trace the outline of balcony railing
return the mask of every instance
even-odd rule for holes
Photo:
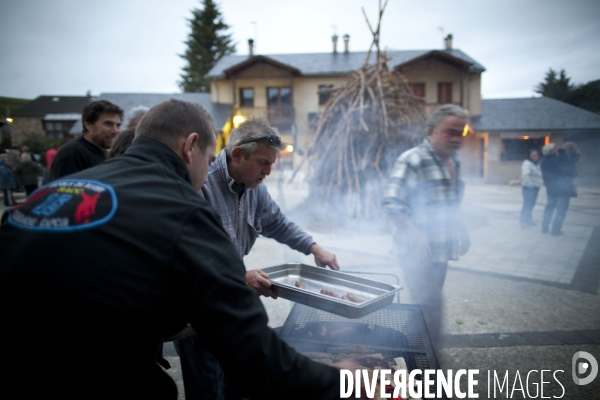
[[[270,123],[274,125],[292,124],[294,120],[294,112],[292,106],[277,106],[273,107],[239,107],[237,113],[248,118],[253,118],[266,119]]]

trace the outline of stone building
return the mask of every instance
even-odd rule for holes
[[[11,125],[12,145],[18,145],[29,135],[42,135],[61,143],[71,139],[75,136],[69,133],[71,128],[81,117],[81,112],[85,104],[92,100],[92,97],[86,96],[40,96],[12,112],[13,121]]]

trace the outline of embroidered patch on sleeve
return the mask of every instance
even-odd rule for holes
[[[111,219],[117,210],[117,200],[115,192],[111,186],[97,181],[73,179],[64,179],[49,184],[42,187],[35,192],[23,203],[11,208],[9,212],[9,223],[17,228],[42,231],[72,231],[91,228],[105,223]]]

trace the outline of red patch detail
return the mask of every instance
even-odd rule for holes
[[[83,192],[81,194],[82,200],[77,206],[75,211],[74,220],[77,223],[89,223],[91,215],[95,214],[96,210],[96,205],[98,200],[100,196],[100,192],[90,196]]]

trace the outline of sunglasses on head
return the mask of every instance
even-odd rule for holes
[[[281,140],[279,136],[273,135],[269,135],[271,136],[265,136],[257,138],[245,140],[237,144],[237,146],[240,146],[244,144],[255,142],[263,142],[269,144],[270,146],[279,147],[281,144]]]

